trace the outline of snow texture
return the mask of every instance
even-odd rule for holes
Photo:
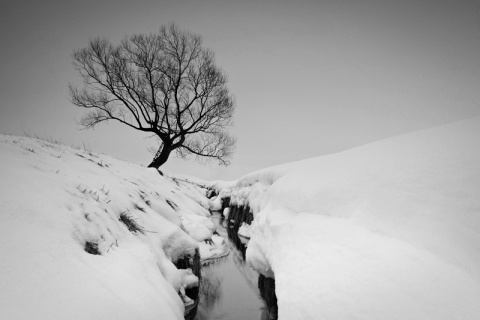
[[[251,238],[252,229],[251,225],[247,224],[248,223],[243,222],[239,228],[238,233],[239,236],[243,237],[248,239]]]
[[[247,262],[266,276],[275,277],[280,319],[307,319],[340,320],[363,319],[367,320],[404,319],[440,320],[445,319],[480,319],[480,117],[391,138],[334,154],[260,170],[233,182],[216,182],[216,189],[230,192],[232,203],[248,204],[255,214],[247,251]]]
[[[199,244],[200,252],[201,259],[202,263],[210,260],[222,257],[228,255],[230,251],[224,237],[215,234],[211,236],[211,240],[207,240],[207,241]]]
[[[0,226],[0,299],[2,303],[0,319],[183,319],[184,301],[188,303],[187,297],[180,297],[186,288],[198,285],[198,278],[189,270],[178,270],[173,262],[187,255],[193,256],[200,242],[211,238],[215,228],[208,210],[210,204],[198,187],[185,181],[162,176],[154,169],[149,169],[77,148],[71,148],[52,141],[0,135],[0,211],[2,222]]]

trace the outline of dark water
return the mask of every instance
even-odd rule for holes
[[[259,278],[259,274],[254,270],[249,268],[245,262],[245,240],[241,241],[232,226],[228,226],[221,215],[217,213],[213,213],[213,220],[217,225],[217,231],[223,238],[227,239],[230,250],[230,254],[223,258],[212,260],[211,263],[202,267],[202,280],[199,293],[199,300],[196,312],[195,320],[229,320],[256,319],[263,320],[275,318],[276,312],[276,298],[273,310],[271,304],[271,286],[266,286],[264,277]],[[266,293],[264,288],[269,287]],[[266,300],[268,301],[270,306],[267,306]],[[262,293],[258,288],[262,288]]]

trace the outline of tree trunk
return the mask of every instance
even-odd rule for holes
[[[157,169],[165,163],[168,159],[171,152],[172,151],[170,147],[167,147],[164,143],[163,147],[163,149],[161,145],[162,150],[160,151],[162,152],[157,153],[156,157],[153,160],[148,166],[149,167],[153,167]]]

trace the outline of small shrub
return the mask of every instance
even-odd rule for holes
[[[103,185],[101,190],[102,190],[105,195],[108,195],[109,194],[110,190],[106,190],[105,187],[105,185]]]
[[[133,218],[133,217],[126,212],[122,212],[119,219],[128,229],[129,231],[133,233],[138,232],[142,233],[145,231],[144,230]]]
[[[101,255],[98,248],[98,243],[94,242],[87,241],[85,244],[84,249],[87,253],[94,255]]]
[[[139,210],[143,212],[147,212],[145,210],[145,208],[144,208],[139,205],[137,204],[139,203],[134,203],[134,208],[137,210]]]
[[[84,149],[86,153],[92,157],[97,158],[99,157],[90,151],[85,149]]]
[[[99,167],[104,167],[108,168],[110,165],[106,163],[103,163],[103,160],[100,160],[100,162],[97,162],[97,165],[101,166]]]
[[[174,210],[177,211],[175,210],[179,207],[174,202],[168,199],[166,199],[167,204]]]
[[[34,149],[32,148],[27,147],[23,147],[24,150],[34,153],[36,153]]]
[[[180,184],[178,180],[180,180],[178,178],[174,177],[170,177],[173,182],[178,186],[180,186]]]

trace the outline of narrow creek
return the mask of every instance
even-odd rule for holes
[[[227,222],[219,212],[212,212],[212,219],[217,227],[217,232],[227,241],[230,251],[228,255],[222,258],[210,260],[207,264],[202,266],[201,273],[201,283],[196,307],[184,318],[190,320],[226,320],[257,319],[261,320],[276,319],[277,310],[273,279],[266,278],[247,266],[245,259],[246,247],[248,240],[237,235],[238,228],[232,223]]]

